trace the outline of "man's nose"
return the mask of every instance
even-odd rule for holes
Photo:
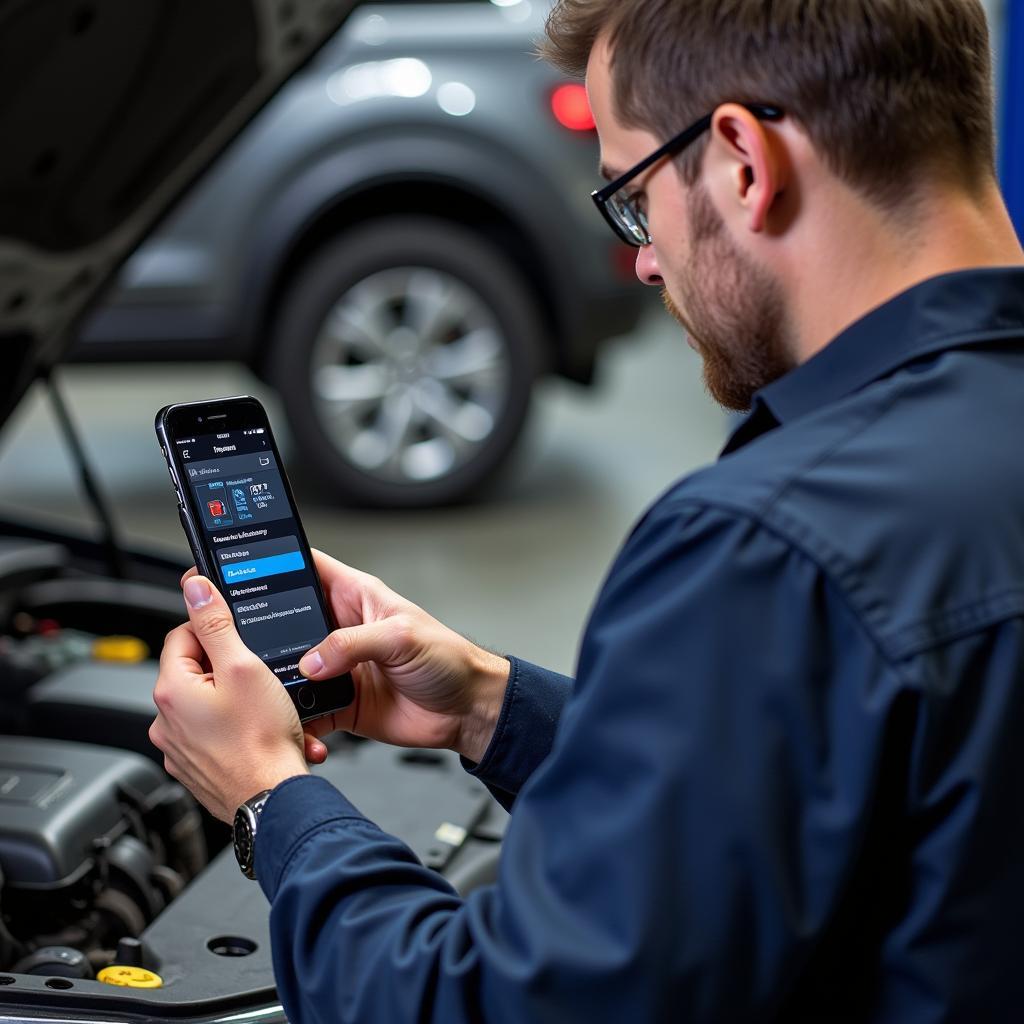
[[[638,278],[643,284],[651,286],[662,287],[664,282],[659,269],[653,245],[645,245],[638,251],[635,270]]]

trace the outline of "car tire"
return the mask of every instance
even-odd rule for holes
[[[430,217],[394,217],[363,223],[318,251],[301,269],[280,305],[273,334],[269,381],[280,391],[302,460],[328,489],[350,504],[414,508],[447,504],[467,498],[497,471],[522,431],[528,412],[544,328],[538,300],[516,267],[492,242],[465,227]]]

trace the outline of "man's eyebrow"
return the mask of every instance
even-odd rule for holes
[[[622,172],[611,168],[604,164],[601,164],[599,171],[601,177],[610,182],[615,180],[621,177]]]

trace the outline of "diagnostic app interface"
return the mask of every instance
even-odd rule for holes
[[[314,589],[314,574],[301,549],[294,512],[285,493],[277,462],[262,428],[250,428],[177,440],[177,446],[185,481],[198,505],[213,570],[221,576],[241,636],[246,645],[268,664],[284,683],[301,679],[297,663],[302,654],[323,639],[329,632]]]

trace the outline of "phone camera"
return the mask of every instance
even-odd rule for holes
[[[201,423],[203,422],[203,418],[204,417],[201,416],[197,417],[197,422]]]

